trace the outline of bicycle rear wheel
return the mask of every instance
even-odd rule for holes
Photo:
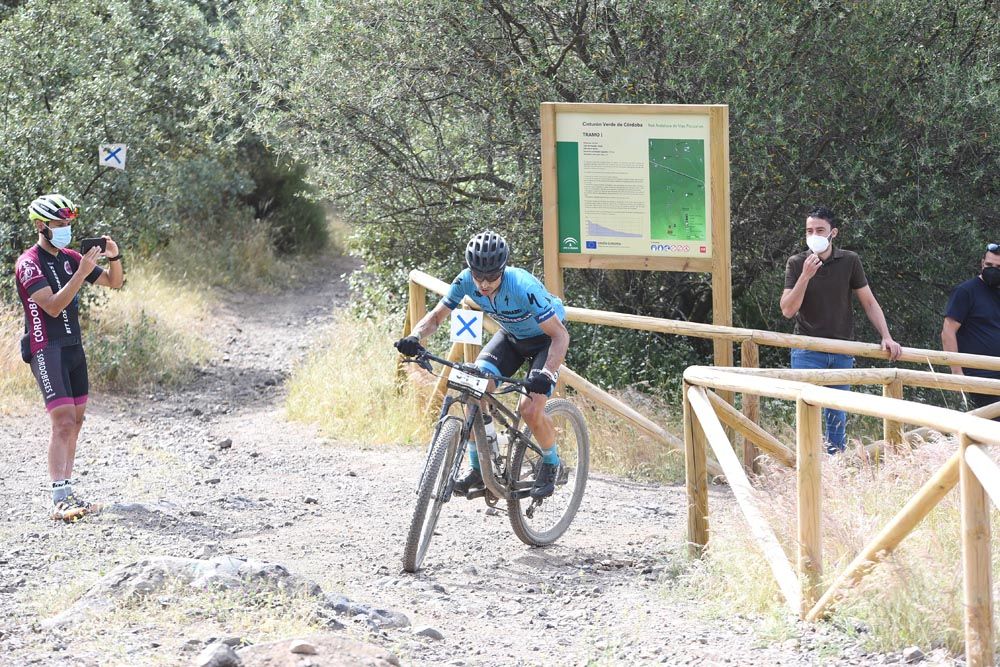
[[[419,569],[425,556],[444,502],[444,497],[455,462],[455,456],[462,428],[462,421],[454,417],[446,417],[430,449],[425,469],[418,488],[417,501],[404,547],[403,560],[403,570],[412,573]]]
[[[556,444],[561,463],[554,494],[538,502],[529,497],[512,499],[509,503],[508,516],[514,532],[524,543],[535,546],[551,544],[564,534],[575,516],[583,498],[589,470],[589,438],[583,416],[573,404],[564,399],[553,399],[546,404],[546,413],[552,421],[556,432]],[[521,442],[515,448],[512,459],[511,473],[518,487],[529,487],[541,463],[541,455]]]

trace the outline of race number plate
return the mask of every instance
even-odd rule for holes
[[[489,378],[479,377],[475,376],[453,367],[449,377],[449,383],[457,388],[466,388],[479,395],[483,394],[486,390],[489,382]]]

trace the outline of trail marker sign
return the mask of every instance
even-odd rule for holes
[[[99,147],[99,162],[100,166],[104,166],[124,170],[126,161],[127,145],[123,144],[101,144]]]
[[[460,309],[452,310],[451,319],[451,341],[454,343],[460,343],[478,345],[482,345],[483,321],[483,314],[479,311]]]

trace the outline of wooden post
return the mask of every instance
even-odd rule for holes
[[[797,461],[799,572],[802,584],[802,607],[800,612],[803,619],[816,601],[820,591],[822,567],[821,496],[821,460],[823,443],[821,413],[820,407],[807,404],[801,398],[797,400]]]
[[[958,461],[961,453],[956,453],[934,473],[870,542],[864,548],[830,586],[806,617],[807,621],[815,621],[851,587],[855,585],[874,567],[894,550],[958,482]]]
[[[427,312],[426,305],[426,288],[412,280],[408,282],[409,290],[409,301],[408,305],[409,321],[410,330],[414,329]]]
[[[543,239],[543,265],[545,286],[550,293],[564,299],[563,274],[559,259],[559,236],[558,187],[556,152],[556,112],[554,103],[542,103],[540,109],[542,197]]]
[[[963,432],[958,439],[963,456],[959,462],[962,530],[962,551],[964,575],[966,662],[970,667],[992,667],[994,658],[993,641],[992,591],[989,501],[982,484],[965,460],[965,454],[972,441]]]
[[[1000,508],[1000,468],[982,446],[976,445],[971,445],[964,450],[964,458],[983,486],[987,494],[993,502],[994,506]]]
[[[397,355],[396,368],[396,391],[400,393],[407,379],[406,372],[404,369],[403,359],[402,355]],[[409,305],[404,317],[404,323],[401,337],[406,337],[410,335],[411,327]]]
[[[688,500],[688,542],[689,554],[693,557],[702,557],[708,540],[708,505],[705,437],[702,429],[695,420],[688,396],[689,383],[683,382],[683,414],[686,472],[686,480]]]
[[[896,451],[903,444],[903,423],[886,418],[883,420],[884,430],[884,438],[889,449]],[[891,398],[903,399],[903,383],[901,379],[897,379],[883,385],[883,396]]]
[[[434,389],[428,401],[426,411],[430,414],[435,413],[439,408],[447,390],[447,386],[448,372],[443,372],[441,376],[437,381]],[[455,343],[451,347],[447,356],[447,359],[452,362],[457,362],[463,357],[464,351],[464,344]],[[446,371],[450,371],[450,369],[442,369]]]
[[[758,452],[752,440],[743,435],[742,439],[743,459],[743,466],[748,475],[758,474],[761,469],[757,460]],[[741,343],[741,368],[759,368],[759,346],[751,340],[746,340]],[[751,393],[744,393],[742,399],[742,408],[744,416],[756,425],[759,421],[760,399],[758,395]]]
[[[732,287],[731,268],[729,124],[728,107],[723,104],[710,107],[709,116],[711,192],[712,280],[712,321],[714,325],[732,326]],[[713,342],[715,366],[734,366],[733,342],[716,338]],[[730,404],[734,404],[735,394],[729,391],[720,391],[719,395]]]
[[[471,344],[463,344],[463,355],[465,363],[474,363],[478,355],[481,348],[479,345]]]
[[[790,608],[797,613],[801,606],[801,594],[798,579],[775,534],[759,509],[749,480],[743,471],[713,407],[720,404],[733,409],[718,396],[714,402],[709,398],[713,394],[702,387],[692,386],[688,391],[689,403],[709,443],[726,475],[727,480],[750,528],[751,532],[767,562]]]

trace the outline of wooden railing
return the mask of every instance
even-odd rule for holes
[[[795,348],[873,358],[886,359],[886,352],[877,344],[810,337],[760,330],[712,325],[586,309],[566,306],[567,321],[712,339],[741,345],[741,363],[744,370],[757,368],[760,346]],[[744,395],[741,415],[734,410],[723,417],[723,422],[742,436],[743,462],[748,471],[756,472],[758,450],[762,450],[787,465],[794,465],[786,448],[755,426],[759,419],[759,405],[757,395]],[[921,384],[916,384],[911,370],[891,368],[871,370],[872,375],[862,375],[856,384],[882,384],[884,397],[902,398],[905,386],[928,386],[946,389],[968,389],[982,393],[1000,395],[1000,381],[942,374],[931,384],[921,375]],[[562,373],[565,383],[590,399],[628,420],[655,439],[671,449],[683,450],[683,444],[679,439],[578,375],[571,373]],[[1000,371],[1000,358],[903,347],[900,361],[917,363],[930,367],[934,364],[959,366]],[[426,314],[428,291],[444,297],[448,284],[422,271],[414,270],[409,273],[409,299],[404,335],[408,335],[411,326]],[[903,441],[903,427],[898,420],[888,417],[883,422],[884,437],[890,446],[897,446]],[[444,394],[445,382],[440,382],[430,404],[435,406]],[[471,351],[454,349],[450,352],[456,360]],[[830,381],[825,384],[840,384],[835,375],[823,375]],[[465,300],[466,307],[479,309],[471,300]],[[709,463],[715,474],[721,472],[714,463]],[[731,402],[731,395],[724,391],[722,397]],[[487,320],[492,331],[496,325]]]
[[[726,478],[789,607],[810,622],[819,618],[904,539],[957,483],[961,489],[962,537],[966,607],[966,649],[969,666],[993,665],[993,630],[988,497],[1000,504],[1000,469],[984,448],[1000,442],[1000,424],[988,420],[1000,416],[1000,402],[967,413],[902,401],[904,387],[922,387],[1000,395],[1000,380],[895,368],[829,370],[757,369],[759,345],[810,350],[885,359],[886,354],[879,345],[687,322],[566,307],[568,321],[706,338],[740,344],[742,368],[689,367],[684,374],[683,410],[684,434],[683,441],[563,365],[559,382],[627,420],[669,448],[684,449],[688,498],[688,540],[692,553],[700,556],[708,542],[708,478]],[[891,444],[903,442],[903,424],[921,425],[958,436],[960,448],[921,488],[826,589],[821,591],[822,559],[820,466],[823,452],[821,411],[824,406],[883,419],[885,440]],[[798,520],[796,567],[792,567],[777,537],[757,505],[746,470],[754,471],[757,447],[782,465],[797,468]],[[796,439],[794,451],[757,424],[760,396],[796,402]],[[1000,358],[903,347],[900,362],[1000,370]],[[409,301],[403,336],[426,314],[427,291],[445,296],[448,284],[416,269],[409,274]],[[826,388],[839,384],[883,385],[882,397]],[[744,466],[740,465],[723,424],[743,438]],[[453,345],[448,359],[473,359],[476,352],[467,345]],[[435,408],[445,391],[446,380],[439,380],[427,408]],[[730,405],[733,393],[743,394],[742,412]],[[706,443],[716,455],[717,463],[708,459]],[[487,330],[494,331],[497,325],[486,317]],[[478,309],[469,299],[464,305]]]
[[[683,452],[682,440],[564,365],[560,369],[559,380],[560,388],[568,386],[587,399],[626,420],[657,442],[675,451]],[[409,335],[412,326],[426,314],[426,299],[428,290],[441,296],[447,294],[449,285],[423,272],[414,270],[410,272],[408,308],[402,336]],[[469,345],[454,344],[446,357],[453,362],[463,358],[470,361],[476,356]],[[447,386],[446,377],[441,377],[430,397],[427,408],[429,412],[435,411],[443,397]],[[708,471],[715,477],[722,477],[722,470],[715,462],[708,462]],[[499,326],[490,319],[485,317],[484,326],[489,331],[495,331]],[[480,309],[471,300],[465,299],[462,305],[472,309]]]
[[[1000,442],[1000,424],[981,417],[996,415],[998,404],[967,413],[902,400],[837,390],[800,381],[804,378],[827,384],[841,383],[882,382],[886,376],[868,371],[813,371],[808,374],[784,370],[756,371],[691,366],[684,372],[684,422],[689,506],[688,537],[692,552],[699,556],[709,541],[706,444],[715,452],[739,505],[789,607],[809,621],[818,619],[883,558],[889,555],[955,485],[960,485],[961,529],[964,580],[966,653],[969,666],[993,665],[993,629],[990,527],[987,496],[1000,502],[1000,469],[984,448]],[[929,427],[958,437],[959,449],[920,489],[823,592],[822,588],[821,482],[820,469],[823,451],[821,408],[831,408]],[[763,518],[750,489],[750,482],[736,459],[722,425],[731,408],[709,390],[736,392],[796,402],[797,529],[797,566],[793,568],[772,529]],[[939,375],[910,371],[905,380],[919,386],[942,386]],[[948,388],[970,388],[973,378],[956,377],[947,380]]]

